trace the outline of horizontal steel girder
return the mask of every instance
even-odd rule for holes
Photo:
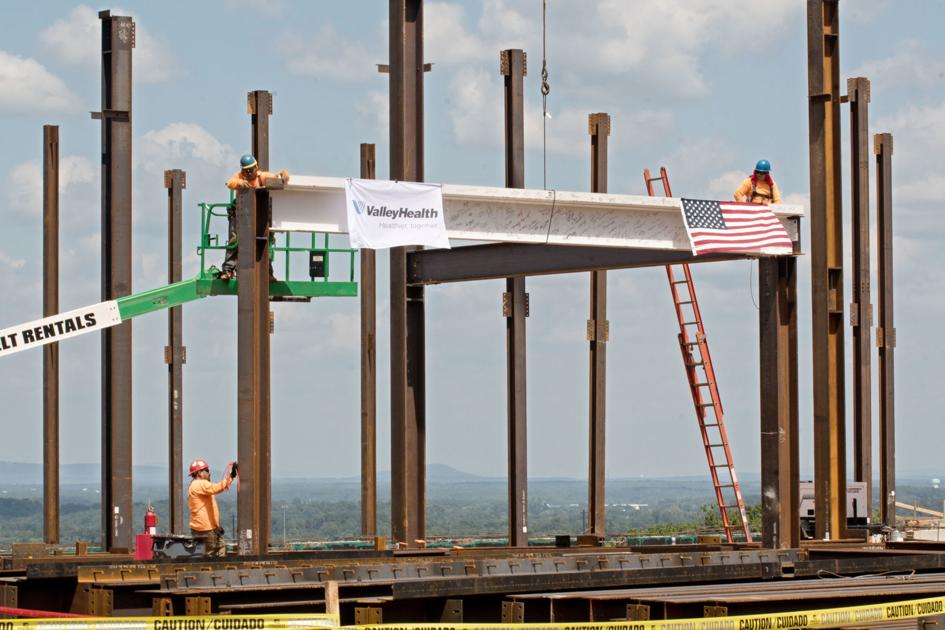
[[[674,198],[579,192],[454,185],[444,184],[442,188],[446,228],[449,238],[459,240],[631,248],[657,250],[692,251],[682,218],[680,199]],[[272,229],[278,231],[302,231],[344,233],[348,230],[343,178],[293,176],[291,182],[282,189],[272,191]],[[802,206],[781,204],[771,209],[783,223],[792,239],[797,239],[797,217],[803,216]]]

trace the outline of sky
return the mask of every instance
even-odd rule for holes
[[[377,143],[379,178],[388,176],[387,78],[375,66],[387,62],[387,3],[375,0],[337,2],[289,0],[140,1],[111,6],[51,0],[6,3],[0,30],[0,302],[0,328],[42,316],[42,124],[61,126],[61,310],[100,302],[100,124],[88,115],[100,109],[100,9],[134,17],[137,25],[133,122],[134,290],[145,290],[166,283],[166,169],[185,169],[184,277],[197,273],[198,202],[226,200],[224,185],[251,141],[245,94],[257,88],[274,92],[270,167],[305,175],[358,176],[360,142]],[[501,49],[526,50],[526,184],[541,189],[545,153],[549,189],[585,191],[590,183],[589,112],[610,113],[609,191],[643,195],[642,168],[667,167],[675,194],[725,200],[761,157],[769,160],[786,201],[809,206],[805,3],[796,0],[548,1],[547,63],[549,78],[547,145],[541,145],[541,0],[429,1],[425,3],[425,58],[435,65],[425,78],[425,169],[427,181],[500,186],[503,180]],[[897,472],[938,476],[942,472],[945,285],[942,281],[945,115],[945,3],[928,0],[858,0],[841,2],[841,77],[866,76],[871,79],[870,132],[894,133]],[[611,477],[707,474],[705,460],[676,341],[677,326],[663,268],[609,273],[606,474]],[[272,338],[272,469],[275,477],[342,477],[359,472],[359,301],[333,298],[305,304],[274,304],[275,333]],[[431,287],[427,291],[427,460],[483,475],[506,475],[505,324],[501,314],[502,280]],[[588,275],[575,274],[528,279],[528,471],[533,477],[586,477]],[[715,364],[736,468],[743,473],[759,471],[757,262],[696,265],[693,272]],[[184,307],[184,459],[205,458],[217,469],[236,457],[236,301],[220,296]],[[64,464],[100,460],[100,344],[96,334],[61,345],[61,456]],[[166,314],[134,320],[134,463],[167,463]],[[41,352],[25,352],[0,360],[0,460],[38,462],[42,453]],[[809,258],[799,261],[800,435],[802,471],[812,469]],[[389,469],[389,347],[386,254],[378,254],[378,468]],[[846,298],[850,310],[849,191],[845,182]],[[844,177],[849,180],[849,111],[843,107]]]

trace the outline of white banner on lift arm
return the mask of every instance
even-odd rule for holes
[[[368,180],[347,178],[345,182],[345,190],[348,230],[352,247],[378,249],[409,245],[422,245],[435,248],[450,248],[444,218],[442,188],[439,184],[377,180]]]
[[[21,351],[41,346],[79,335],[110,327],[122,323],[117,301],[108,301],[7,328],[0,331],[0,358]]]

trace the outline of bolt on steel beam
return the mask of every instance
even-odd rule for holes
[[[526,318],[528,314],[528,298],[524,276],[506,277],[506,290],[503,296],[504,312],[506,320],[508,501],[508,542],[510,546],[528,546],[527,443],[526,366]],[[527,73],[527,56],[520,48],[500,51],[500,72],[504,78],[504,116],[505,184],[507,188],[525,188],[524,161],[524,77]]]
[[[48,544],[60,543],[59,524],[59,353],[58,341],[43,347],[43,468],[44,542]],[[59,127],[55,125],[43,125],[43,316],[48,317],[59,314]]]
[[[102,301],[108,301],[132,294],[132,120],[132,50],[135,44],[135,24],[130,17],[111,15],[108,10],[99,13],[102,27],[102,110],[92,116],[101,120],[102,144]],[[109,552],[131,550],[132,543],[132,323],[128,321],[102,331],[102,544]]]
[[[609,323],[607,319],[607,270],[590,271],[590,301],[587,334],[589,346],[589,427],[588,532],[599,535],[606,535],[605,512],[606,359],[606,350],[609,337]],[[593,113],[588,116],[588,129],[591,139],[591,192],[607,193],[607,152],[611,121],[608,113]]]
[[[240,191],[237,197],[238,239],[242,245],[238,252],[238,355],[237,362],[238,384],[238,459],[240,463],[241,489],[237,501],[237,521],[238,549],[241,555],[267,554],[271,532],[271,495],[270,366],[270,329],[269,292],[270,258],[269,243],[270,203],[268,190]],[[272,113],[272,94],[266,91],[248,92],[248,112],[251,116],[252,127],[251,140],[253,153],[261,170],[269,169],[269,117]]]
[[[840,119],[839,69],[839,20],[837,0],[807,0],[811,217],[810,221],[811,247],[813,398],[816,538],[844,538],[846,527],[846,502],[843,278]]]
[[[394,541],[410,543],[425,536],[425,287],[407,285],[406,254],[418,247],[395,247],[390,250],[391,420],[391,530]],[[423,181],[423,0],[390,0],[389,8],[390,180]]]
[[[186,359],[186,350],[183,344],[182,317],[182,306],[177,306],[168,310],[168,344],[165,348],[165,362],[168,366],[168,425],[169,501],[168,506],[171,534],[185,534],[183,488],[183,368]],[[168,191],[168,283],[173,284],[182,280],[182,191],[186,186],[186,173],[179,169],[164,171],[164,184]]]
[[[894,350],[896,345],[896,333],[894,324],[893,225],[892,172],[893,137],[888,133],[874,134],[874,149],[876,165],[878,301],[878,324],[876,341],[878,348],[879,412],[880,499],[881,519],[884,525],[895,526],[896,509],[895,442]]]
[[[764,547],[778,549],[798,548],[800,544],[799,518],[798,377],[796,262],[795,257],[759,258],[759,328],[760,402],[762,533]]]
[[[866,500],[868,520],[872,504],[872,383],[871,344],[872,314],[871,294],[869,181],[870,154],[868,120],[870,93],[870,82],[865,77],[847,79],[847,98],[850,108],[852,239],[852,278],[853,302],[850,306],[850,322],[852,329],[853,422],[854,474],[855,481],[866,482]]]
[[[360,250],[360,281],[361,361],[360,365],[361,401],[361,536],[376,536],[376,511],[377,497],[376,468],[377,464],[376,445],[377,390],[376,383],[376,258],[374,250],[365,248]],[[361,143],[360,148],[360,177],[373,180],[376,176],[376,153],[374,144]]]

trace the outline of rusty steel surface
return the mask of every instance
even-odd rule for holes
[[[524,276],[506,277],[506,289],[503,298],[506,326],[507,433],[508,483],[508,538],[510,546],[524,546],[528,544],[527,444],[526,365],[526,323],[528,298]],[[524,77],[527,72],[525,53],[519,49],[508,49],[500,52],[500,71],[504,78],[504,116],[505,184],[506,188],[525,188],[524,159]]]
[[[762,535],[764,546],[771,548],[794,548],[800,545],[799,518],[799,494],[798,393],[796,260],[793,256],[759,259],[759,337]]]
[[[881,520],[885,525],[894,526],[896,510],[895,443],[894,351],[896,343],[894,319],[893,233],[892,172],[893,137],[888,133],[874,135],[877,188],[877,213],[878,325],[877,333],[879,394],[878,401],[879,416],[880,500]]]
[[[165,354],[168,367],[168,494],[169,532],[175,534],[189,533],[184,523],[183,422],[183,365],[185,361],[185,348],[183,344],[183,331],[182,306],[177,306],[168,310],[168,344]],[[186,185],[186,174],[180,169],[164,171],[164,183],[168,191],[168,283],[173,284],[182,280],[182,192]]]
[[[407,253],[416,247],[395,247],[390,249],[391,473],[391,534],[394,541],[412,544],[425,536],[425,320],[424,287],[407,285]],[[423,5],[421,0],[389,0],[389,46],[390,180],[423,181]]]
[[[815,513],[817,538],[843,538],[846,526],[845,406],[844,371],[844,320],[841,180],[839,48],[838,0],[807,0],[810,169],[811,210],[810,215],[810,234],[812,327]]]
[[[360,250],[360,363],[361,425],[361,536],[372,536],[376,534],[377,522],[376,510],[377,502],[377,475],[376,430],[377,408],[376,336],[376,258],[374,250],[365,248]],[[360,177],[373,180],[376,176],[376,157],[375,144],[361,143],[360,148]]]
[[[239,241],[242,245],[238,253],[239,285],[237,301],[238,315],[237,330],[239,343],[237,363],[238,383],[238,459],[241,463],[241,487],[237,499],[237,531],[239,551],[243,556],[267,553],[271,516],[268,510],[269,479],[263,466],[269,448],[268,435],[263,433],[264,415],[268,420],[269,406],[268,376],[269,372],[268,245],[266,225],[268,194],[264,191],[242,190],[237,195],[237,214],[239,225]]]
[[[870,154],[868,117],[870,97],[870,82],[866,77],[847,79],[847,94],[850,110],[852,239],[852,298],[850,318],[852,331],[853,425],[854,479],[866,483],[866,511],[871,514],[872,498],[872,361],[872,315],[871,292],[869,178]]]
[[[92,116],[101,119],[102,169],[102,240],[101,301],[108,301],[132,294],[132,53],[135,36],[135,25],[131,17],[113,16],[107,10],[99,14],[102,28],[102,110]],[[128,321],[102,331],[102,450],[102,544],[109,551],[129,550],[132,545],[132,323]]]
[[[603,536],[606,532],[605,510],[606,378],[606,352],[609,333],[609,323],[607,319],[607,270],[595,270],[590,272],[589,317],[587,325],[587,340],[589,345],[588,456],[588,473],[587,532]],[[591,192],[607,193],[608,155],[608,142],[611,120],[608,113],[594,113],[588,115],[588,129],[591,141],[591,161],[590,186]]]
[[[44,508],[43,539],[45,543],[59,544],[59,503],[60,499],[59,480],[59,350],[58,343],[52,343],[43,347],[43,504]],[[48,317],[59,313],[59,127],[55,125],[44,125],[43,130],[43,316]]]

